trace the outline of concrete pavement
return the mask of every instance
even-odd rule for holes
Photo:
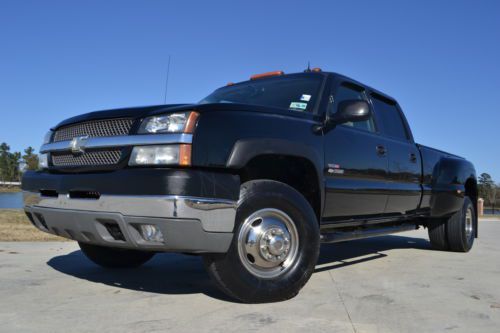
[[[500,221],[485,220],[480,222],[480,237],[469,254],[430,251],[426,230],[421,230],[370,239],[323,246],[315,274],[297,297],[286,302],[258,305],[238,304],[227,298],[212,285],[198,257],[173,254],[161,254],[142,267],[134,270],[106,270],[94,265],[83,256],[75,243],[0,243],[0,332],[216,332],[274,331],[283,332],[500,332]]]

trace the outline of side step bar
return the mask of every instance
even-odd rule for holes
[[[359,229],[351,231],[333,231],[321,234],[320,238],[322,243],[333,243],[366,238],[380,236],[395,233],[414,230],[418,229],[418,225],[411,223],[413,224],[404,224],[396,226],[378,227],[372,227],[363,229]]]

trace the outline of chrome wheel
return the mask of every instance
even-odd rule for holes
[[[466,212],[465,219],[465,228],[466,238],[469,239],[473,236],[473,215],[472,208],[470,207],[468,207]]]
[[[277,209],[267,208],[255,212],[248,217],[243,223],[238,234],[238,249],[239,257],[245,268],[254,275],[260,278],[274,278],[286,272],[293,264],[297,258],[299,241],[297,229],[292,219],[286,213]]]

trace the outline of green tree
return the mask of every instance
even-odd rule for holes
[[[21,158],[21,154],[19,152],[11,153],[10,148],[5,142],[0,145],[0,178],[4,181],[17,181],[20,179],[19,162]]]
[[[8,165],[10,150],[10,146],[9,146],[4,142],[0,144],[0,179],[3,181],[8,181]]]
[[[8,176],[10,181],[19,181],[20,179],[20,171],[19,169],[21,157],[21,153],[19,152],[13,152],[15,153],[10,153],[8,167]]]
[[[495,207],[497,195],[497,191],[498,191],[497,187],[494,183],[488,193],[488,200],[493,211],[493,215],[495,212]]]
[[[479,176],[478,180],[478,184],[479,196],[485,199],[485,201],[490,205],[488,206],[494,205],[494,203],[496,195],[496,187],[494,182],[491,176],[487,173],[483,173]]]
[[[25,154],[21,157],[26,165],[26,170],[37,170],[39,166],[39,162],[38,155],[34,153],[35,151],[31,146],[24,150]]]
[[[497,183],[496,186],[496,198],[494,202],[494,207],[499,207],[500,205],[499,206],[500,194],[500,183]]]

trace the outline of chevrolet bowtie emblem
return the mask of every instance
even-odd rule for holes
[[[88,136],[78,136],[80,137],[75,137],[71,140],[70,144],[71,152],[74,154],[79,154],[84,153],[85,145],[86,141],[88,138]]]

